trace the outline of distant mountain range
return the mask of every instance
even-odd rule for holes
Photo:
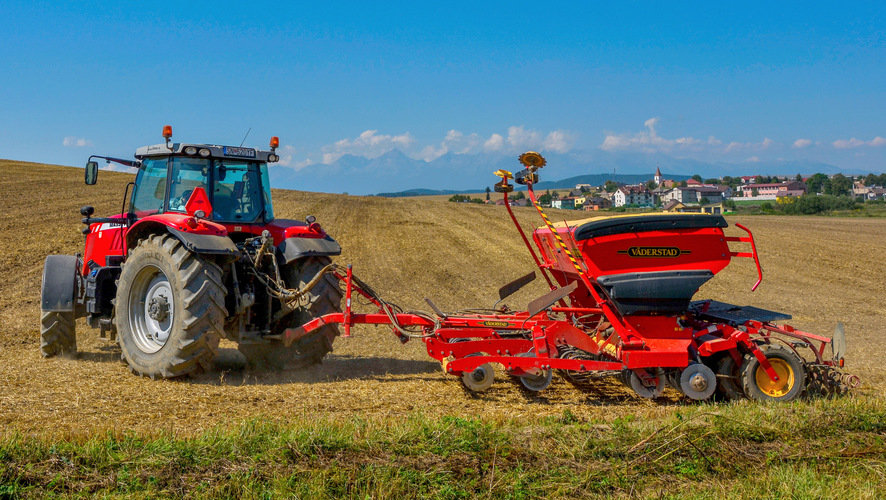
[[[458,154],[448,153],[430,162],[410,158],[399,150],[394,149],[374,159],[346,154],[331,164],[312,164],[298,170],[277,164],[269,168],[273,187],[296,190],[363,195],[382,193],[386,195],[411,196],[423,194],[480,193],[500,179],[492,174],[499,169],[515,172],[522,169],[515,156],[498,154]],[[686,158],[676,158],[659,153],[615,153],[599,150],[589,151],[574,151],[564,154],[546,153],[547,165],[540,172],[541,182],[537,185],[537,189],[560,189],[573,187],[580,183],[599,185],[608,180],[629,183],[643,182],[652,178],[656,168],[660,168],[665,179],[683,180],[697,173],[705,178],[750,175],[810,175],[814,173],[860,175],[868,172],[845,169],[821,162],[790,160],[731,163],[722,162],[712,163]],[[562,180],[546,181],[550,178]]]

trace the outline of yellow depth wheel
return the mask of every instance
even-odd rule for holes
[[[790,365],[782,359],[770,358],[769,360],[770,364],[778,376],[778,380],[773,381],[761,366],[757,368],[755,376],[757,385],[762,393],[772,398],[780,398],[786,395],[794,385],[795,381],[794,373]]]
[[[760,361],[751,353],[746,354],[740,370],[740,377],[743,391],[748,398],[759,401],[791,401],[801,396],[806,387],[806,370],[804,360],[795,352],[781,345],[771,343],[759,345],[759,348],[774,370],[778,380],[772,380],[762,367]]]

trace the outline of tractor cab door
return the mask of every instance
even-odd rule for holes
[[[170,178],[169,195],[169,206],[168,211],[186,213],[186,204],[196,188],[200,187],[209,192],[210,159],[183,157],[173,157],[172,174]]]
[[[130,210],[139,219],[150,215],[165,212],[168,165],[168,157],[148,158],[144,160],[137,174],[130,205]]]

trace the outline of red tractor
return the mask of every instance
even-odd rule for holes
[[[323,231],[312,215],[305,222],[274,218],[267,164],[278,161],[278,137],[271,138],[270,150],[201,144],[171,143],[172,129],[167,125],[162,132],[167,142],[137,149],[134,161],[101,156],[90,156],[84,177],[87,185],[96,184],[99,159],[139,169],[134,182],[127,185],[122,214],[94,218],[92,206],[81,207],[86,241],[83,255],[51,255],[46,258],[42,286],[41,315],[41,352],[44,357],[76,353],[75,318],[85,317],[90,326],[100,328],[102,337],[119,342],[123,357],[134,373],[153,378],[174,378],[208,367],[222,337],[235,342],[250,364],[278,368],[298,368],[318,363],[331,348],[331,342],[338,333],[337,325],[323,326],[293,345],[283,345],[282,333],[320,316],[340,311],[341,291],[330,269],[330,257],[341,254],[341,246]]]

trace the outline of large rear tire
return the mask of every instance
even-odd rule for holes
[[[225,289],[222,280],[222,268],[205,258],[189,251],[175,238],[167,234],[151,236],[130,250],[118,282],[115,321],[123,357],[134,373],[152,378],[175,378],[211,368],[211,361],[217,350],[227,312],[224,306]]]
[[[324,356],[332,350],[332,342],[339,333],[337,325],[331,324],[322,327],[287,347],[279,340],[256,344],[238,344],[238,350],[245,356],[251,367],[279,370],[292,370],[303,369],[321,362]],[[271,327],[276,334],[288,328],[296,328],[320,316],[341,311],[342,292],[335,277],[326,274],[303,298],[300,306]],[[306,257],[283,267],[282,274],[288,287],[300,289],[307,284],[325,267],[332,262],[328,257]]]
[[[765,344],[760,346],[762,352],[778,375],[778,380],[773,381],[762,367],[759,360],[752,354],[747,354],[741,369],[741,381],[745,393],[750,399],[758,401],[778,401],[782,402],[791,401],[799,397],[804,391],[806,384],[806,371],[802,359],[796,354],[783,346],[774,344]]]

